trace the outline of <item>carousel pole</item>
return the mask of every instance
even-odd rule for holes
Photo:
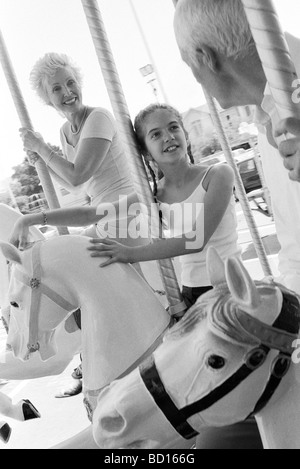
[[[119,78],[118,74],[97,1],[95,0],[81,0],[95,48],[99,64],[100,65],[112,106],[125,147],[132,174],[134,186],[139,199],[147,208],[148,214],[151,214],[151,233],[153,235],[152,242],[159,238],[160,224],[157,206],[153,198],[145,167],[142,160],[136,141],[129,112]],[[186,311],[186,306],[183,301],[172,261],[169,259],[163,259],[159,261],[160,272],[169,304],[169,311],[171,315],[181,316]]]
[[[221,119],[216,106],[215,100],[204,90],[206,98],[214,124],[224,155],[228,164],[230,165],[234,172],[235,182],[235,187],[243,212],[244,216],[252,238],[254,247],[261,265],[263,272],[265,276],[272,276],[272,272],[264,246],[258,230],[243,183],[239,170],[233,156],[229,141],[222,125]]]
[[[253,240],[253,244],[265,276],[272,276],[272,272],[264,246],[261,238],[254,218],[251,209],[239,170],[233,156],[231,148],[220,118],[214,98],[213,99],[204,88],[204,92],[210,112],[225,158],[227,162],[234,172],[235,182],[235,187],[244,215],[248,227]],[[175,8],[179,0],[172,0]]]
[[[18,115],[22,126],[32,130],[33,128],[25,103],[16,77],[1,31],[0,32],[0,58],[2,66]],[[37,157],[35,165],[46,199],[51,209],[59,208],[60,206],[51,177],[43,160],[39,157]],[[59,227],[58,230],[60,234],[68,234],[67,228],[63,227]]]
[[[242,0],[246,14],[256,46],[276,107],[279,118],[294,117],[300,118],[300,106],[293,102],[292,97],[295,90],[295,80],[297,80],[297,75],[279,19],[272,0]]]
[[[160,75],[154,59],[150,48],[142,27],[137,13],[132,0],[128,0],[134,17],[140,33],[142,39],[148,55],[149,59],[154,71],[159,87],[160,90],[165,103],[169,103]]]

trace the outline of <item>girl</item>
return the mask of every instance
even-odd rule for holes
[[[160,240],[146,246],[124,246],[112,239],[93,239],[92,257],[110,256],[101,266],[109,265],[114,262],[136,262],[180,256],[182,293],[188,308],[192,305],[200,295],[211,288],[206,269],[206,253],[209,246],[213,245],[223,259],[233,255],[239,256],[237,226],[233,193],[234,176],[230,167],[225,164],[216,166],[194,165],[189,143],[180,115],[174,108],[164,104],[153,104],[141,111],[136,118],[134,124],[137,137],[145,162],[153,178],[154,196],[159,206],[165,239]],[[160,171],[164,176],[157,181],[155,174]]]

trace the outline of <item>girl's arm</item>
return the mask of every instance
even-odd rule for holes
[[[228,164],[222,164],[212,168],[208,174],[209,181],[204,203],[204,240],[203,249],[217,228],[223,217],[231,199],[232,199],[234,183],[234,173]],[[236,230],[235,226],[231,229]]]
[[[130,263],[170,258],[202,251],[205,246],[217,228],[223,217],[232,196],[234,180],[233,170],[227,165],[220,165],[211,169],[207,176],[208,180],[207,192],[205,197],[204,210],[204,217],[199,216],[196,224],[193,228],[193,232],[188,233],[183,236],[155,241],[149,245],[134,247],[128,247],[110,239],[101,240],[97,239],[91,240],[92,245],[89,249],[92,253],[92,257],[99,257],[108,256],[111,258],[102,265],[107,265],[113,262],[130,262]]]
[[[10,237],[10,242],[20,248],[24,248],[27,242],[30,226],[47,224],[55,226],[68,226],[79,227],[88,225],[94,223],[102,217],[96,214],[96,207],[77,207],[75,208],[65,208],[25,215],[19,218],[15,224]]]
[[[126,197],[112,203],[105,203],[101,204],[96,207],[84,207],[64,208],[52,210],[50,211],[24,215],[15,224],[10,238],[10,242],[18,247],[25,247],[27,240],[30,226],[47,224],[55,226],[66,226],[79,227],[94,224],[103,218],[104,218],[108,221],[113,218],[117,218],[123,214],[118,212],[120,207],[128,209],[132,203],[138,202],[138,198],[135,193],[131,193]],[[113,206],[115,210],[109,210]],[[127,204],[123,204],[125,200]],[[127,209],[125,215],[127,215]]]

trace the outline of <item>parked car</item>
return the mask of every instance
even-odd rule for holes
[[[257,168],[254,156],[254,151],[249,151],[251,152],[246,152],[247,154],[239,158],[236,158],[236,162],[241,176],[246,193],[248,193],[254,190],[262,188],[262,186],[259,174]]]
[[[256,165],[254,155],[254,151],[250,150],[246,151],[242,149],[237,149],[232,151],[241,176],[246,193],[248,193],[254,190],[262,188],[260,177]],[[201,159],[200,164],[212,165],[226,163],[225,157],[223,153],[217,153]]]

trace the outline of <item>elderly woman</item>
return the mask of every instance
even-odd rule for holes
[[[45,162],[52,177],[62,186],[71,191],[85,190],[91,201],[91,205],[95,206],[102,202],[110,202],[118,200],[119,196],[125,196],[133,191],[130,175],[125,156],[113,116],[105,108],[86,106],[82,100],[82,76],[80,71],[66,54],[48,53],[36,62],[30,76],[30,81],[37,94],[45,104],[55,108],[59,114],[65,117],[66,121],[61,128],[60,134],[63,156],[46,143],[40,134],[24,128],[19,129],[25,150],[37,153]],[[98,226],[98,235],[101,235],[102,228]]]

